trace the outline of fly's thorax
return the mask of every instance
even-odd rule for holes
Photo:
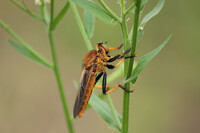
[[[97,57],[101,60],[105,62],[107,61],[107,57],[108,59],[106,52],[105,54],[105,50],[101,49],[97,51]]]
[[[95,50],[90,50],[92,51],[88,52],[84,58],[84,66],[83,64],[84,68],[88,69],[93,66],[94,63],[97,57],[97,51]]]
[[[94,71],[99,72],[104,72],[105,71],[104,64],[105,63],[99,56],[96,60],[95,67],[96,70]]]

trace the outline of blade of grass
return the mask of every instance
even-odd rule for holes
[[[47,66],[52,67],[52,64],[43,57],[32,48],[24,41],[15,33],[12,29],[1,20],[0,21],[0,26],[3,28],[14,38],[24,47],[28,50],[35,56],[39,59]]]
[[[109,24],[116,24],[120,21],[117,20],[107,12],[104,10],[99,6],[95,3],[87,0],[70,0],[72,1],[81,7],[87,10],[92,13],[96,16],[101,20]]]
[[[121,22],[121,19],[113,12],[103,0],[98,0],[98,1],[101,5],[111,16],[117,20],[119,21],[117,22]]]
[[[68,0],[67,2],[63,8],[56,17],[53,22],[52,29],[53,31],[55,29],[58,24],[62,19],[67,12],[69,8],[70,3],[69,2]]]
[[[8,41],[13,48],[20,53],[26,57],[42,65],[46,67],[52,67],[48,65],[39,58],[32,53],[31,51],[24,47],[19,45],[10,39]]]
[[[113,119],[113,114],[111,113],[113,113],[109,107],[108,104],[107,104],[102,100],[96,96],[97,95],[92,94],[90,99],[89,104],[94,108],[104,121],[106,121],[111,128],[116,129],[120,131],[120,127],[118,127],[118,126],[114,118]],[[121,119],[119,114],[117,114],[117,118],[118,116],[120,120]]]
[[[148,13],[142,20],[140,26],[140,27],[144,27],[145,24],[152,18],[158,14],[161,10],[164,4],[165,0],[160,0],[153,10]]]
[[[138,77],[138,76],[142,71],[147,64],[158,54],[167,43],[170,39],[171,38],[171,34],[161,45],[149,53],[145,55],[140,59],[139,60],[137,65],[135,69],[131,75],[128,79],[123,82],[125,83],[129,83],[129,82],[134,80],[134,79]]]
[[[84,22],[83,20],[84,24],[85,30],[87,34],[88,38],[91,38],[93,34],[94,28],[95,19],[94,15],[86,10],[84,10]]]

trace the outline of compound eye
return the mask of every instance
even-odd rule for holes
[[[109,51],[109,49],[107,45],[105,44],[102,45],[104,49],[106,52],[107,54]]]

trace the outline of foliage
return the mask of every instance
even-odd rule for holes
[[[144,28],[148,21],[160,12],[164,4],[164,0],[160,0],[153,10],[148,13],[140,23],[140,17],[143,9],[148,0],[133,0],[131,5],[126,9],[124,0],[119,1],[121,9],[121,18],[116,15],[108,5],[102,0],[98,0],[98,4],[90,0],[68,0],[64,6],[57,15],[58,16],[54,17],[54,0],[51,0],[50,5],[50,10],[47,9],[47,3],[43,0],[41,0],[39,5],[40,13],[39,15],[31,11],[22,0],[22,4],[14,0],[9,0],[16,6],[30,16],[44,23],[45,26],[48,32],[49,43],[51,48],[52,58],[52,64],[48,61],[36,51],[27,43],[21,38],[6,24],[0,19],[0,26],[4,28],[16,41],[9,39],[9,42],[14,49],[21,54],[26,57],[40,64],[53,70],[58,84],[58,88],[60,93],[61,100],[65,114],[66,122],[70,133],[74,133],[73,125],[73,121],[69,112],[68,106],[65,95],[63,85],[62,85],[59,67],[58,65],[54,42],[52,33],[68,11],[70,6],[71,8],[81,33],[89,51],[92,47],[90,40],[92,37],[95,26],[95,17],[96,17],[107,24],[110,24],[116,26],[120,25],[122,33],[124,45],[124,50],[131,48],[131,52],[132,56],[135,53],[137,41],[141,38]],[[116,110],[109,95],[106,96],[108,103],[103,101],[102,95],[98,96],[92,95],[89,103],[89,107],[93,107],[102,119],[107,122],[109,126],[124,133],[128,133],[129,103],[129,94],[124,91],[123,116],[120,115]],[[116,70],[110,75],[108,80],[112,81],[124,74],[125,79],[124,84],[127,89],[130,89],[130,83],[135,84],[139,75],[147,64],[158,54],[168,41],[169,41],[170,37],[168,37],[162,44],[151,52],[145,55],[136,62],[135,63],[134,58],[130,59],[124,63],[124,67],[120,67]],[[134,21],[131,29],[127,29],[126,15],[130,13],[132,18],[134,15]],[[77,9],[76,5],[77,5],[84,9],[83,23],[81,18]],[[130,32],[128,35],[128,30]]]

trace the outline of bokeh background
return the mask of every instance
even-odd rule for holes
[[[200,48],[200,26],[200,13],[199,6],[200,2],[196,0],[189,1],[185,0],[166,0],[165,4],[161,12],[148,23],[144,30],[145,33],[139,43],[137,50],[138,58],[157,47],[171,34],[174,34],[169,42],[159,54],[143,71],[134,87],[137,90],[131,95],[130,104],[130,133],[200,133],[200,127],[200,54],[199,56]],[[0,27],[0,133],[64,133],[68,132],[62,108],[56,82],[52,71],[38,64],[31,61],[18,53],[8,44],[7,39],[12,37]],[[61,72],[70,112],[72,112],[74,102],[76,94],[76,90],[73,85],[72,80],[79,80],[81,69],[82,60],[87,51],[83,39],[75,21],[71,7],[67,14],[59,25],[54,33],[56,48],[58,55]],[[50,49],[47,36],[44,25],[40,22],[31,18],[16,7],[7,0],[0,0],[0,18],[12,27],[15,32],[17,33],[34,48],[51,61]],[[75,121],[74,125],[77,133],[116,133],[119,131],[111,130],[92,108],[84,114],[81,119]],[[96,18],[94,35],[91,41],[95,49],[96,42],[103,41],[109,41],[109,46],[117,46],[122,43],[121,33],[119,25],[115,26],[107,25]],[[111,94],[114,104],[119,112],[122,113],[122,105],[123,93],[120,89]],[[156,4],[159,0],[150,0],[144,10],[143,15],[149,12]],[[117,14],[120,10],[119,5],[116,5],[116,0],[108,1],[105,0]],[[30,1],[26,0],[27,5],[34,11],[38,13],[38,7],[35,5],[33,0]],[[56,14],[63,7],[65,0],[55,1],[56,7]],[[117,81],[122,83],[123,78]],[[82,9],[79,9],[82,16]]]

